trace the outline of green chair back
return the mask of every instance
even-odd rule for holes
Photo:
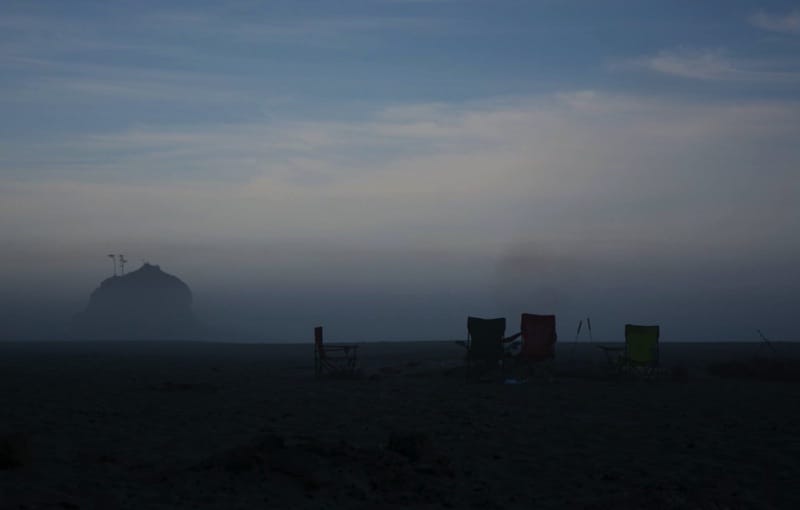
[[[626,358],[629,363],[637,365],[654,365],[658,363],[659,353],[659,341],[660,331],[659,326],[646,326],[627,324],[625,326],[625,340]]]
[[[485,360],[489,361],[501,359],[503,354],[503,346],[502,341],[504,337],[506,324],[505,318],[491,319],[484,319],[473,317],[468,317],[469,348],[469,358],[475,360]]]

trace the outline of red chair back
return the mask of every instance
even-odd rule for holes
[[[555,353],[555,344],[557,339],[555,315],[546,315],[522,314],[521,323],[521,334],[523,341],[520,358],[531,361],[540,361],[554,357]]]

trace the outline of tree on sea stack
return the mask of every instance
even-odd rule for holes
[[[159,266],[145,263],[138,270],[106,279],[92,292],[86,309],[74,317],[70,330],[70,337],[77,339],[102,340],[168,340],[197,338],[202,332],[192,310],[192,294],[188,285],[178,278],[163,271]]]

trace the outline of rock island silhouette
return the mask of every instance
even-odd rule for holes
[[[91,294],[87,307],[73,318],[69,335],[76,339],[99,340],[175,340],[197,338],[201,329],[192,309],[192,293],[188,285],[176,276],[166,273],[157,265],[145,263],[138,270],[119,276],[115,275],[104,280]]]

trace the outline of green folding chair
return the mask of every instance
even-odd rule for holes
[[[633,374],[642,374],[648,376],[652,376],[658,367],[659,359],[659,344],[660,330],[659,326],[648,326],[625,324],[625,350],[621,360],[621,367],[625,372]]]

